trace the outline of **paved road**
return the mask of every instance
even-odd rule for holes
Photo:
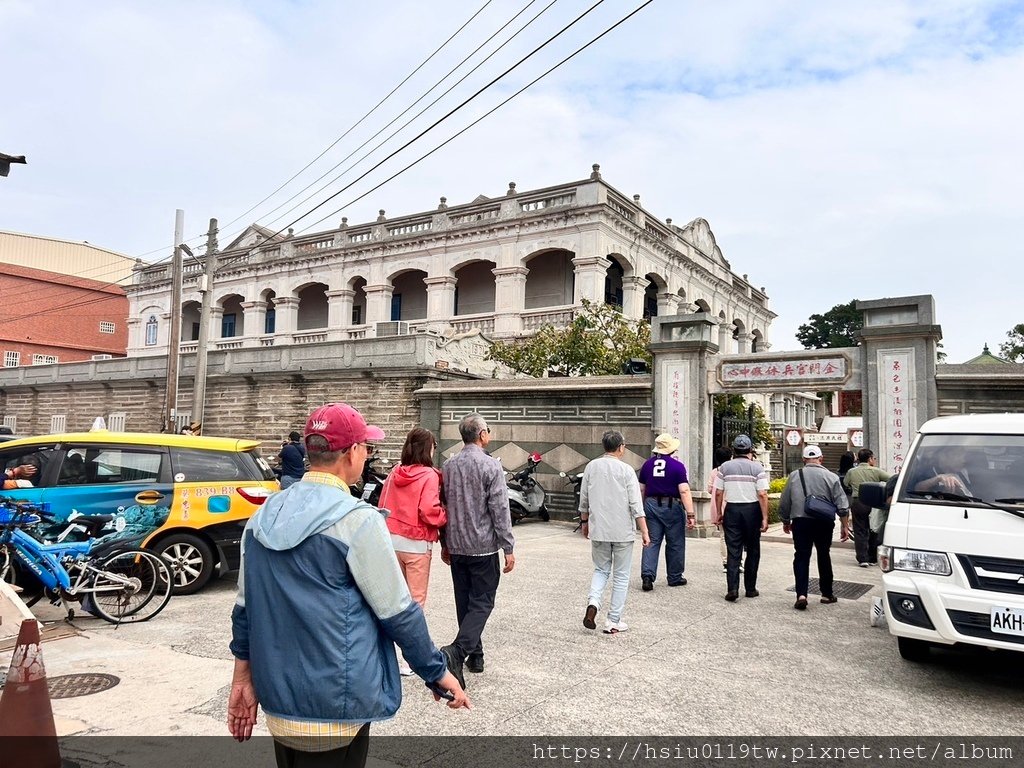
[[[626,618],[632,630],[614,637],[587,631],[580,624],[590,575],[589,546],[565,524],[533,522],[518,526],[517,566],[500,588],[497,607],[485,635],[487,672],[468,676],[474,711],[453,713],[433,702],[417,678],[405,679],[405,702],[398,718],[373,727],[376,734],[557,735],[827,735],[965,734],[1024,735],[1020,714],[1024,699],[1024,654],[940,652],[925,666],[901,661],[893,638],[868,624],[870,596],[825,607],[814,601],[805,613],[792,610],[791,545],[773,542],[764,543],[759,597],[726,604],[717,540],[689,540],[686,587],[668,589],[662,576],[653,593],[640,592],[638,547]],[[118,675],[122,683],[106,693],[53,701],[61,732],[120,735],[221,735],[231,663],[227,649],[234,584],[229,576],[197,596],[174,599],[152,623],[116,628],[91,618],[78,621],[86,635],[45,644],[44,655],[49,676],[89,671]],[[435,558],[427,617],[438,644],[449,642],[456,631],[450,579],[439,558]],[[870,584],[878,595],[880,573],[855,567],[851,549],[835,552],[837,579]],[[0,656],[5,669],[10,653]]]

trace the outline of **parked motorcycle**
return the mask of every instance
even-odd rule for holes
[[[528,456],[526,467],[518,472],[513,474],[507,483],[511,517],[514,524],[525,518],[535,515],[545,522],[551,518],[545,507],[546,491],[536,480],[534,476],[541,459],[541,455],[535,452]]]
[[[385,473],[373,466],[380,458],[377,454],[366,456],[360,480],[350,488],[352,495],[365,501],[374,506],[378,506],[386,477]]]

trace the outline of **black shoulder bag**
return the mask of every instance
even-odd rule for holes
[[[804,496],[804,512],[807,517],[825,522],[834,522],[838,511],[837,507],[831,500],[821,496],[813,495],[808,495],[805,481],[803,473],[805,469],[801,468],[798,472]]]

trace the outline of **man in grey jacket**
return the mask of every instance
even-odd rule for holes
[[[515,565],[514,542],[506,481],[500,462],[488,455],[485,450],[490,441],[490,429],[479,413],[470,413],[461,420],[459,428],[464,445],[460,452],[446,461],[442,467],[443,487],[447,505],[448,521],[442,535],[441,559],[451,567],[459,631],[454,641],[440,649],[446,656],[449,668],[464,688],[463,668],[476,674],[484,671],[484,657],[481,636],[494,605],[501,572],[510,573]],[[499,550],[504,553],[504,567],[502,571],[498,557]]]
[[[790,474],[780,500],[780,516],[787,534],[792,533],[795,549],[793,568],[797,597],[794,608],[804,610],[808,605],[809,565],[812,545],[816,551],[821,597],[820,603],[830,604],[837,602],[833,589],[833,573],[830,552],[835,522],[811,517],[804,511],[807,496],[816,496],[831,500],[837,509],[841,524],[841,540],[846,541],[849,536],[849,502],[838,476],[823,466],[821,448],[816,445],[807,445],[803,450],[804,467]]]

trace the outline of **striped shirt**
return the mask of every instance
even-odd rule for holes
[[[758,502],[758,492],[762,491],[767,492],[769,482],[768,473],[760,463],[746,458],[736,458],[722,464],[719,468],[719,473],[715,481],[715,489],[724,491],[724,500],[726,504],[754,503]]]
[[[264,713],[267,728],[276,741],[289,748],[306,752],[323,752],[348,746],[363,726],[363,723],[348,723],[331,721],[293,720]],[[349,492],[348,486],[339,478],[332,474],[316,471],[309,471],[303,476],[302,481],[327,485]]]

